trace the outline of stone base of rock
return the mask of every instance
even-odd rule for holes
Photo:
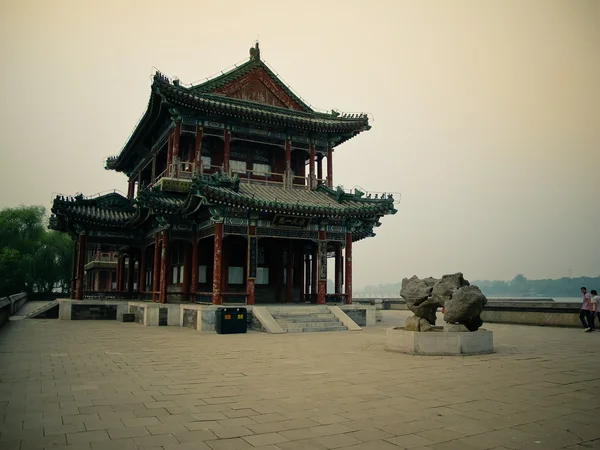
[[[434,327],[433,331],[423,332],[407,331],[402,328],[391,328],[387,330],[387,341],[386,350],[410,354],[429,355],[472,355],[493,353],[493,332],[481,329],[475,332],[445,332],[442,327]]]

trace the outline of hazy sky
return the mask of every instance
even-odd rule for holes
[[[358,185],[368,190],[402,192],[398,214],[384,218],[376,236],[354,246],[354,286],[395,281],[413,274],[424,276],[463,271],[467,279],[509,279],[520,272],[531,278],[573,276],[600,276],[600,1],[454,0],[426,1],[216,1],[0,0],[0,168],[0,207],[28,204],[50,205],[53,193],[89,195],[114,188],[126,191],[126,176],[103,170],[105,157],[118,154],[148,104],[153,66],[185,83],[199,81],[248,58],[248,50],[259,35],[262,56],[294,90],[315,107],[373,114],[373,129],[347,142],[334,152],[334,182],[348,188]]]

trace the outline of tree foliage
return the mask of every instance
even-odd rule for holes
[[[30,292],[49,292],[58,289],[64,292],[68,289],[71,272],[73,249],[72,241],[66,234],[47,230],[45,226],[46,219],[45,208],[38,206],[22,206],[15,208],[8,208],[0,211],[0,297],[25,291]]]

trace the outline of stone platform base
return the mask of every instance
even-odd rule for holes
[[[493,353],[493,332],[481,329],[475,332],[444,332],[441,327],[434,327],[434,331],[424,332],[405,331],[403,328],[391,328],[387,330],[387,350],[410,354],[431,355],[465,355],[486,354]]]

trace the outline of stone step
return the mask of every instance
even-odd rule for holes
[[[329,309],[325,306],[308,306],[304,307],[292,306],[284,307],[286,306],[272,307],[270,306],[266,309],[272,314],[278,314],[282,313],[289,314],[328,314],[330,313]]]
[[[286,330],[287,333],[313,332],[331,332],[348,331],[346,327],[345,327],[341,325],[337,326],[333,326],[313,328],[297,328]]]
[[[23,318],[28,319],[34,318],[38,315],[49,310],[50,309],[57,306],[59,304],[58,300],[54,300],[47,303],[39,308],[36,309],[25,315]]]
[[[279,322],[280,326],[285,329],[300,328],[321,328],[333,326],[344,326],[340,322],[336,321],[330,321],[326,322]]]
[[[272,314],[273,318],[277,320],[288,321],[326,321],[334,319],[337,320],[332,314],[316,314],[312,315],[304,314],[300,315],[300,314],[296,315],[280,314]]]

